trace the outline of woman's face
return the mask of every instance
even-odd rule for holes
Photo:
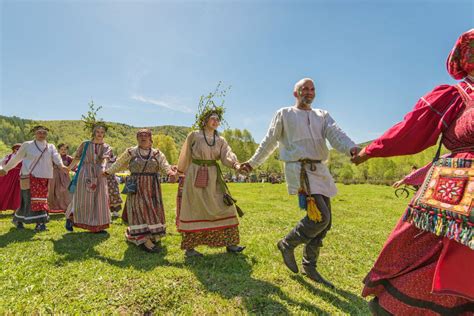
[[[148,149],[149,148],[151,147],[151,143],[152,144],[150,135],[146,133],[139,133],[137,136],[138,143],[139,147]]]
[[[59,150],[60,155],[64,156],[68,154],[68,147],[65,145],[64,145],[60,147]]]
[[[97,127],[99,128],[96,128],[94,134],[94,138],[99,141],[102,141],[104,139],[105,135],[106,131],[105,133],[105,128],[101,127]]]
[[[207,125],[206,123],[207,128],[214,130],[217,130],[220,124],[220,121],[218,117],[213,115],[214,116],[209,117],[208,121],[207,119]]]

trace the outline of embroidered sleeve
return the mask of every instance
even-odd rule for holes
[[[366,152],[369,156],[376,157],[388,157],[392,156],[414,154],[436,144],[439,136],[444,128],[446,128],[454,118],[455,111],[451,110],[451,105],[456,104],[460,97],[455,87],[447,85],[443,85],[438,87],[420,99],[416,104],[413,110],[406,115],[403,120],[389,129],[380,137],[366,147]]]
[[[159,163],[159,168],[165,172],[167,174],[171,171],[171,167],[167,160],[166,156],[160,151],[157,158]]]
[[[131,157],[132,157],[129,150],[127,149],[122,153],[112,165],[105,170],[108,174],[114,174],[121,171],[127,170]]]
[[[260,144],[255,153],[249,161],[250,165],[255,168],[264,163],[267,158],[271,155],[278,146],[278,142],[280,139],[283,132],[283,122],[282,111],[278,111],[272,120],[272,121],[266,135]]]

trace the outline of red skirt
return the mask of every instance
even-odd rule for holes
[[[20,176],[21,162],[17,167],[9,171],[7,175],[3,177],[0,177],[0,211],[9,210],[16,210],[20,207],[21,201]]]

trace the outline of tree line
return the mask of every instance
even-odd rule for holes
[[[349,158],[343,154],[331,149],[328,164],[331,172],[337,182],[352,183],[380,183],[389,184],[401,178],[410,172],[413,166],[421,167],[431,161],[436,151],[436,145],[418,154],[389,158],[381,158],[371,159],[358,167],[351,164]],[[35,121],[14,117],[0,116],[0,153],[2,157],[10,152],[10,146],[15,143],[31,140],[32,136],[29,132],[30,128],[37,124],[43,124],[51,128],[48,138],[50,143],[68,143],[71,155],[83,140],[91,138],[83,128],[83,122],[78,120],[44,121]],[[184,141],[191,128],[180,126],[168,126],[147,127],[153,131],[154,146],[160,149],[167,157],[170,163],[177,164],[179,152]],[[221,132],[241,162],[248,160],[253,154],[258,146],[250,132],[245,129],[228,129]],[[115,154],[119,154],[129,147],[137,145],[135,135],[137,128],[126,124],[116,123],[109,123],[111,127],[107,134],[106,142],[112,146]],[[280,174],[284,172],[283,164],[279,159],[277,149],[266,162],[256,170],[256,173]],[[223,168],[226,173],[231,171],[227,168]]]

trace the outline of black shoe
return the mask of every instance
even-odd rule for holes
[[[194,249],[186,249],[185,252],[185,256],[186,258],[197,257],[203,257],[203,254],[199,252]]]
[[[311,266],[303,265],[303,274],[305,275],[312,280],[325,286],[332,289],[335,289],[335,286],[330,282],[323,278],[319,273],[314,266]]]
[[[226,246],[226,251],[229,253],[240,253],[247,247],[243,246],[236,245]]]
[[[68,219],[66,219],[65,228],[67,231],[72,232],[73,232],[74,228],[73,230],[73,224],[72,220]]]
[[[24,229],[24,224],[21,222],[16,222],[12,223],[14,224],[16,228],[20,230],[23,229]]]
[[[280,250],[283,257],[283,260],[285,264],[292,272],[297,273],[298,273],[298,266],[295,259],[294,253],[294,249],[285,247],[283,240],[280,240],[277,244],[278,249]]]
[[[160,252],[160,248],[155,245],[151,248],[149,248],[144,244],[142,244],[138,247],[143,250],[149,253],[156,253]]]
[[[36,226],[34,230],[37,232],[39,232],[46,231],[47,229],[45,224],[43,223],[40,223],[36,224]]]

